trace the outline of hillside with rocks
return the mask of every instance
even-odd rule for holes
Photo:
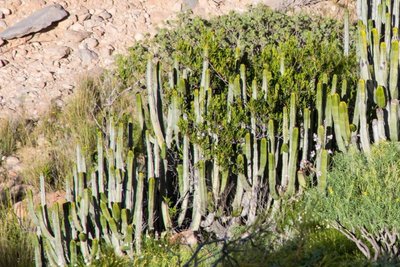
[[[87,75],[95,75],[105,69],[112,68],[116,54],[123,53],[136,41],[142,40],[147,34],[154,35],[159,27],[165,27],[165,21],[173,19],[182,11],[192,10],[194,14],[206,17],[224,14],[232,10],[244,11],[249,4],[263,3],[274,8],[280,8],[284,6],[282,1],[269,0],[225,0],[182,0],[178,1],[152,0],[117,1],[109,0],[68,0],[66,1],[57,1],[58,8],[50,9],[44,16],[45,20],[51,20],[51,14],[59,12],[66,14],[58,20],[39,30],[29,29],[19,35],[0,36],[0,97],[0,118],[18,115],[28,119],[37,120],[48,108],[51,103],[62,107],[67,96],[73,93],[79,79]],[[5,31],[43,8],[53,5],[52,1],[36,0],[13,0],[9,1],[0,1],[0,32]],[[288,1],[287,5],[299,5],[303,2],[321,2],[313,6],[307,3],[307,8],[312,11],[327,12],[335,16],[340,15],[340,4],[329,1]]]

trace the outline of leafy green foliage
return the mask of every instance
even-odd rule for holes
[[[349,230],[354,236],[353,241],[359,240],[367,242],[373,239],[377,240],[378,246],[383,245],[384,240],[380,236],[382,232],[390,234],[399,232],[399,227],[398,222],[400,218],[400,189],[398,185],[400,177],[400,144],[385,142],[372,146],[370,156],[351,149],[348,153],[335,155],[333,162],[333,167],[328,176],[328,189],[326,195],[321,195],[315,190],[310,190],[307,194],[308,202],[310,209],[314,215],[343,231]]]
[[[272,91],[279,87],[278,99],[271,101],[273,113],[280,112],[283,105],[293,91],[299,92],[301,105],[307,107],[314,95],[314,84],[322,73],[326,73],[330,78],[334,74],[338,75],[340,79],[348,79],[350,86],[354,84],[356,76],[356,61],[353,53],[349,58],[344,57],[341,42],[343,25],[333,20],[303,15],[297,15],[289,16],[269,9],[263,6],[257,6],[242,14],[234,13],[209,20],[184,15],[177,21],[171,23],[174,28],[163,29],[152,39],[148,39],[131,48],[129,57],[121,57],[118,61],[118,75],[128,86],[142,78],[148,53],[154,54],[164,62],[166,66],[172,66],[177,63],[183,68],[187,68],[190,73],[191,83],[194,90],[198,84],[203,61],[204,49],[207,48],[211,66],[216,78],[211,81],[211,87],[217,90],[224,87],[239,70],[240,64],[248,65],[247,76],[249,81],[256,79],[260,81],[264,68],[270,75],[269,87]],[[281,75],[281,59],[284,63],[285,74]]]
[[[310,191],[310,196],[317,198],[313,203],[317,215],[329,221],[333,221],[337,220],[349,228],[356,228],[362,226],[367,226],[370,231],[375,232],[380,230],[386,227],[394,230],[399,228],[397,223],[400,218],[400,188],[398,187],[400,176],[400,147],[398,143],[383,143],[372,147],[370,156],[353,150],[348,153],[335,155],[333,159],[333,167],[328,176],[328,191],[326,196],[316,195],[314,191]]]
[[[357,73],[354,51],[349,57],[344,57],[341,39],[343,25],[333,20],[301,15],[288,16],[260,5],[242,14],[232,13],[208,21],[185,14],[170,25],[174,28],[163,29],[153,38],[137,44],[131,48],[128,57],[120,57],[117,63],[118,67],[116,73],[124,86],[145,85],[144,76],[148,54],[153,54],[163,63],[161,81],[166,100],[178,90],[167,82],[171,71],[175,71],[175,83],[179,84],[183,71],[187,73],[185,80],[185,90],[178,93],[183,103],[188,120],[179,122],[182,131],[190,134],[191,141],[200,145],[206,155],[214,155],[219,159],[219,163],[225,167],[235,168],[235,153],[241,153],[243,138],[250,128],[250,113],[256,118],[257,138],[267,135],[265,127],[270,119],[277,121],[278,135],[282,116],[282,109],[288,103],[291,93],[296,92],[298,99],[298,110],[312,106],[314,102],[317,82],[322,81],[328,83],[327,77],[337,76],[340,82],[346,79],[351,96]],[[200,80],[204,59],[208,59],[210,72],[210,85],[212,98],[207,100],[207,111],[204,117],[205,124],[195,124],[193,103],[195,90],[200,89]],[[228,89],[230,85],[240,87],[244,84],[238,75],[242,64],[246,66],[245,74],[247,91],[246,102],[235,99],[233,103],[227,103]],[[258,99],[251,99],[253,81],[257,82]],[[266,97],[261,89],[263,79],[269,89]],[[162,104],[167,107],[172,103],[168,100]],[[231,119],[227,121],[228,108],[231,113]],[[218,136],[218,141],[209,137]]]

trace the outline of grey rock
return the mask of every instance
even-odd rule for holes
[[[58,60],[68,56],[69,55],[71,51],[69,47],[65,46],[56,46],[50,48],[45,52],[45,56],[49,59],[54,60]]]
[[[105,10],[103,10],[98,16],[105,20],[110,19],[112,16],[110,13]]]
[[[4,60],[0,59],[0,68],[1,68],[5,66],[9,63],[7,60]]]
[[[7,25],[5,21],[4,20],[0,20],[0,28],[3,29],[7,28]]]
[[[7,8],[0,8],[0,10],[3,14],[7,16],[11,14],[11,10]]]
[[[86,48],[79,50],[79,56],[83,64],[89,64],[93,61],[91,60],[96,60],[98,57],[97,53]]]
[[[68,42],[78,43],[85,39],[91,35],[91,33],[87,31],[83,31],[67,30],[64,34],[64,40],[66,40]]]
[[[8,169],[12,169],[19,164],[20,164],[20,160],[16,157],[12,156],[8,156],[5,160],[5,167]]]
[[[95,38],[88,38],[85,40],[85,44],[86,43],[88,48],[91,49],[92,49],[98,46],[99,43],[97,39]]]
[[[55,22],[57,22],[63,19],[69,15],[60,4],[54,4],[54,5],[48,6],[35,12],[31,15],[12,26],[8,28],[4,31],[0,33],[0,37],[7,40],[24,36],[33,33],[38,32],[50,26]]]
[[[194,9],[197,5],[199,1],[197,0],[184,0],[183,3],[182,8],[183,10],[187,10]]]

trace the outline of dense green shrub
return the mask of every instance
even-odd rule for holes
[[[281,111],[282,106],[288,99],[291,92],[298,91],[302,107],[310,105],[315,92],[315,84],[323,73],[331,77],[335,74],[339,75],[339,80],[348,79],[350,87],[354,84],[357,70],[354,54],[347,58],[343,56],[342,39],[342,24],[333,20],[303,15],[297,15],[289,16],[269,9],[263,6],[258,6],[242,14],[234,13],[212,19],[208,21],[197,17],[183,16],[177,21],[172,23],[174,28],[163,29],[153,38],[137,44],[130,49],[130,56],[118,59],[118,74],[127,86],[143,80],[147,53],[154,54],[164,62],[167,70],[171,70],[170,66],[178,63],[182,69],[188,69],[192,85],[198,84],[202,68],[204,50],[207,46],[213,77],[210,85],[215,91],[224,86],[239,72],[240,64],[245,64],[248,68],[246,73],[249,83],[255,78],[260,81],[264,69],[269,79],[269,88],[277,91],[278,98],[273,101],[275,105],[269,108],[276,113]]]
[[[398,240],[400,213],[400,189],[399,185],[400,177],[400,143],[382,143],[372,147],[370,156],[351,149],[348,153],[334,155],[332,171],[328,174],[328,189],[326,195],[322,195],[315,190],[311,190],[307,193],[311,210],[317,217],[338,229],[356,244],[366,257],[376,260],[383,257],[398,258],[399,254],[396,248],[400,245]]]

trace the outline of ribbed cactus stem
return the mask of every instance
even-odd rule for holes
[[[241,64],[240,67],[240,76],[242,84],[242,99],[244,106],[247,102],[247,92],[246,75],[246,68],[244,64]]]
[[[379,140],[387,140],[385,128],[386,127],[385,124],[384,113],[383,109],[377,109],[378,132]]]
[[[181,212],[178,219],[178,225],[181,226],[186,216],[187,209],[189,201],[189,194],[190,184],[189,169],[190,165],[189,156],[189,137],[186,135],[184,135],[183,142],[183,148],[182,179],[182,188],[181,197],[183,197],[181,209]]]
[[[349,14],[348,9],[346,9],[344,15],[344,54],[346,57],[349,56],[349,50],[350,44],[349,46],[350,41],[349,26]]]
[[[124,170],[123,153],[123,136],[124,132],[123,123],[119,123],[117,131],[116,150],[115,149],[116,168],[120,170]]]
[[[310,111],[308,108],[304,108],[303,115],[304,120],[303,125],[303,132],[304,130],[303,136],[303,140],[302,145],[303,143],[302,152],[301,167],[305,167],[303,166],[308,160],[309,140],[309,130],[311,125],[310,122]]]
[[[265,68],[263,71],[262,82],[262,91],[264,95],[264,100],[267,100],[268,94],[269,78],[269,74],[268,69]]]
[[[382,86],[378,86],[375,92],[375,98],[376,104],[377,104],[379,108],[383,109],[385,108],[387,103],[386,102],[385,90],[384,89]]]
[[[386,53],[386,43],[382,42],[380,45],[379,68],[379,72],[377,76],[377,79],[378,85],[384,86],[382,87],[387,88],[388,68],[387,58]]]
[[[237,173],[238,178],[237,181],[236,190],[234,198],[232,205],[233,209],[233,213],[237,215],[241,212],[241,204],[244,191],[243,184],[244,181],[245,183],[245,179],[243,179],[243,172],[244,160],[243,155],[239,154],[236,161],[238,168],[241,168],[241,170],[238,170],[238,175]]]
[[[399,27],[399,23],[400,19],[399,21],[400,4],[399,6],[400,1],[398,0],[394,0],[393,7],[393,11],[394,23],[393,27],[399,28],[397,27]]]
[[[245,153],[247,165],[246,167],[247,173],[247,178],[250,182],[250,179],[252,179],[252,156],[251,135],[248,131],[245,136]]]
[[[326,98],[325,111],[325,121],[324,119],[325,128],[327,129],[332,127],[332,121],[333,113],[332,115],[333,110],[332,105],[332,95],[328,94]]]
[[[148,103],[149,105],[150,117],[152,125],[158,144],[160,147],[164,144],[165,140],[164,141],[164,136],[161,125],[159,115],[159,111],[162,107],[156,105],[157,101],[157,95],[154,94],[154,88],[157,87],[157,78],[155,81],[153,73],[158,70],[153,70],[153,64],[149,58],[147,65],[146,79],[147,83]]]
[[[99,193],[104,193],[105,189],[104,180],[104,163],[103,140],[102,133],[99,131],[97,135],[97,173],[98,183]]]
[[[148,228],[150,232],[153,232],[154,230],[154,223],[155,219],[154,217],[155,197],[155,182],[156,182],[154,177],[150,177],[148,180]]]
[[[274,199],[278,199],[278,195],[276,191],[276,171],[275,156],[273,153],[269,153],[268,156],[268,177],[269,191],[271,195]]]
[[[339,103],[339,108],[340,126],[341,132],[344,142],[345,146],[348,147],[350,142],[351,133],[349,120],[347,104],[343,101]]]
[[[375,28],[373,28],[371,32],[372,36],[372,41],[373,59],[373,64],[375,76],[376,79],[379,80],[378,75],[379,77],[380,68],[379,70],[380,53],[380,49],[379,51],[380,45],[380,40],[378,30]]]
[[[390,13],[386,13],[385,18],[385,33],[384,40],[387,46],[386,49],[386,56],[388,57],[390,56],[391,44],[391,29],[392,31],[391,22],[391,15]]]
[[[143,205],[143,199],[144,179],[145,175],[141,172],[139,172],[137,176],[137,188],[136,192],[135,209],[134,215],[135,229],[135,244],[136,252],[139,253],[141,252],[141,237],[143,225],[143,213],[142,209]]]
[[[398,78],[399,58],[399,44],[397,40],[393,40],[395,41],[392,41],[390,57],[390,66],[389,87],[390,95],[391,99],[398,99]]]
[[[260,142],[260,164],[259,168],[257,172],[259,176],[264,177],[264,173],[267,163],[268,155],[267,140],[266,138],[262,138]]]
[[[271,153],[275,153],[275,131],[274,122],[273,120],[269,120],[268,125],[268,132],[269,148],[269,152]]]
[[[289,173],[288,166],[288,162],[289,142],[289,135],[288,114],[287,109],[285,106],[283,109],[283,124],[282,128],[283,142],[281,150],[282,158],[282,178],[281,185],[284,189],[285,188],[287,187],[288,179],[288,171]]]
[[[338,147],[340,151],[344,152],[348,151],[345,145],[344,138],[346,138],[345,133],[344,134],[345,130],[341,128],[342,123],[344,127],[344,125],[341,121],[339,110],[339,106],[340,98],[338,94],[334,94],[333,96],[332,94],[332,114],[334,122],[334,127],[336,140]]]
[[[288,196],[292,196],[295,192],[296,175],[297,171],[298,146],[299,132],[299,130],[296,126],[294,129],[293,127],[290,137],[290,152],[288,170],[288,183],[286,195]]]
[[[33,242],[34,252],[35,266],[41,267],[44,266],[43,263],[42,252],[42,248],[39,243],[39,239],[38,236],[35,236],[32,238]],[[74,266],[73,264],[72,266]]]
[[[133,210],[134,184],[134,155],[133,151],[129,151],[128,154],[127,164],[126,169],[127,173],[127,177],[125,197],[125,208],[132,212]]]
[[[52,216],[52,228],[54,235],[54,241],[53,245],[57,255],[58,255],[58,266],[65,266],[67,262],[65,258],[63,245],[62,240],[61,227],[59,217],[59,210],[58,203],[54,203],[53,206],[51,214]]]
[[[398,100],[396,99],[392,99],[390,105],[389,124],[390,136],[390,140],[393,141],[398,141]]]
[[[318,122],[317,120],[318,126],[322,125],[323,119],[323,86],[321,81],[317,83],[316,101],[316,107],[318,114]]]
[[[370,144],[368,131],[367,116],[367,96],[366,92],[365,81],[361,79],[359,82],[358,88],[359,92],[359,97],[358,101],[360,121],[360,132],[361,146],[363,150],[366,154],[370,152]]]
[[[321,151],[321,155],[320,164],[317,169],[318,188],[320,191],[321,192],[325,192],[327,183],[326,176],[327,178],[328,160],[328,151],[324,149]]]
[[[370,73],[368,68],[369,62],[368,64],[368,59],[367,40],[367,35],[365,29],[359,29],[359,54],[360,68],[360,72],[362,79],[366,80],[370,79]]]

